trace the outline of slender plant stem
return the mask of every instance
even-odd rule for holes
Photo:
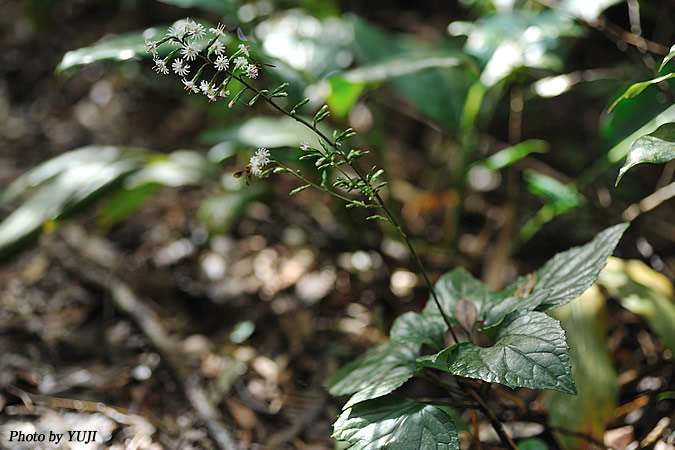
[[[454,331],[452,322],[443,309],[442,305],[436,293],[433,285],[424,266],[411,241],[398,222],[395,217],[387,207],[379,193],[375,193],[374,197],[378,206],[385,214],[390,223],[392,224],[406,244],[409,250],[421,272],[436,305],[453,338],[455,343],[460,342]],[[263,93],[245,80],[228,69],[227,74],[241,83],[247,88],[253,91],[257,95],[282,114],[292,118],[310,129],[325,142],[337,151],[347,160],[344,153],[335,142],[330,139],[320,130],[313,124],[295,114],[292,114],[284,108],[280,106],[269,96]],[[357,176],[368,186],[366,178],[358,168],[350,164]]]

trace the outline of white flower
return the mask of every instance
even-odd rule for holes
[[[238,49],[248,57],[250,57],[249,50],[249,46],[247,46],[243,44],[239,44]]]
[[[218,23],[217,28],[210,28],[209,31],[215,36],[219,37],[224,36],[224,32],[225,26],[226,25]]]
[[[219,96],[223,98],[228,96],[230,95],[230,91],[226,89],[222,88],[219,93]]]
[[[169,70],[167,66],[165,61],[161,59],[154,59],[154,63],[155,63],[154,69],[157,73],[168,74],[169,74]]]
[[[215,87],[211,87],[206,93],[205,91],[205,95],[209,98],[209,102],[216,101],[217,99],[217,93]]]
[[[183,90],[187,90],[189,94],[190,93],[192,92],[197,93],[199,92],[199,89],[192,80],[189,81],[184,78],[183,77],[182,81],[185,86]]]
[[[264,148],[259,148],[251,158],[250,162],[251,166],[251,171],[254,176],[261,177],[263,174],[263,168],[272,161],[269,159],[270,154],[268,150]]]
[[[227,57],[225,56],[218,56],[214,65],[215,65],[216,69],[220,71],[225,70],[229,68],[229,61]]]
[[[172,67],[174,72],[175,73],[181,76],[186,76],[189,72],[190,66],[184,61],[180,58],[178,58],[173,61]]]
[[[211,48],[213,52],[217,55],[222,55],[225,49],[225,45],[219,40],[215,40],[211,47]]]
[[[210,88],[210,83],[204,80],[202,80],[200,84],[200,88],[203,93],[206,94],[206,92],[208,92]]]
[[[309,148],[309,143],[305,141],[301,143],[300,148],[303,152],[309,151],[310,147]]]
[[[245,57],[241,56],[235,59],[235,70],[241,67],[248,65],[248,61]]]
[[[191,42],[187,42],[183,44],[183,49],[182,47],[181,52],[186,59],[190,61],[195,60],[198,53],[199,53],[200,49],[194,42],[190,43]]]
[[[250,78],[254,79],[258,77],[258,67],[254,64],[250,64],[246,67],[245,71],[245,75],[249,77]]]
[[[232,100],[228,103],[228,108],[232,109],[231,108],[233,107],[234,103],[234,99]]]
[[[206,34],[205,28],[202,24],[192,21],[189,24],[189,30],[192,35],[196,40],[200,40],[204,38]]]
[[[157,56],[157,42],[155,41],[147,40],[146,38],[145,42],[146,48],[146,52],[152,52],[154,58],[155,57]]]

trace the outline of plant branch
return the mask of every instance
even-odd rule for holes
[[[421,272],[436,305],[453,338],[455,343],[460,342],[453,328],[453,325],[451,320],[444,311],[430,279],[424,266],[411,241],[400,225],[395,217],[388,208],[379,194],[375,193],[374,198],[378,207],[383,211],[387,218],[397,231],[406,244],[409,250]],[[284,108],[280,106],[269,96],[263,93],[245,80],[228,69],[227,74],[238,81],[248,89],[252,90],[257,95],[282,114],[292,118],[311,130],[325,142],[341,154],[346,161],[347,159],[342,149],[313,124],[295,114],[292,114]],[[366,178],[358,168],[350,164],[359,179],[368,185]]]

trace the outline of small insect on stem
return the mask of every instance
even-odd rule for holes
[[[252,176],[252,165],[250,162],[246,167],[245,169],[236,172],[232,175],[236,178],[240,178],[240,177],[245,174],[245,179],[246,185],[250,185],[250,181]]]

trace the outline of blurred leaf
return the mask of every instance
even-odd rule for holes
[[[450,130],[455,130],[458,126],[464,105],[464,100],[475,79],[475,73],[467,65],[461,64],[438,70],[417,72],[404,77],[393,78],[388,81],[397,93],[403,97],[424,114]],[[415,59],[419,54],[430,55],[430,50],[428,46],[405,35],[395,35],[384,31],[355,16],[347,16],[353,28],[354,45],[361,61],[366,61],[368,65],[376,65],[383,61],[402,60],[406,58]],[[434,54],[461,59],[459,49],[450,47],[451,43],[443,42],[435,47],[440,49]]]
[[[658,72],[660,72],[670,60],[674,57],[675,57],[675,45],[673,45],[670,49],[669,53],[665,56],[662,62],[659,67]]]
[[[518,9],[511,11],[482,17],[474,23],[454,22],[447,28],[452,35],[468,35],[465,47],[466,51],[482,60],[483,69],[480,79],[487,86],[492,86],[520,67],[527,67],[557,70],[562,69],[562,60],[556,53],[561,37],[578,36],[584,31],[568,17],[553,10],[544,10],[539,13]]]
[[[572,377],[565,335],[557,320],[543,313],[531,311],[526,312],[516,311],[506,317],[496,333],[494,343],[489,347],[480,347],[468,342],[462,342],[433,355],[418,358],[418,362],[424,366],[446,371],[455,375],[478,379],[491,383],[500,383],[512,388],[523,387],[534,389],[550,389],[572,394],[576,393]]]
[[[221,15],[235,15],[239,6],[237,1],[231,0],[158,0],[159,2],[186,9],[191,8],[195,8]]]
[[[208,131],[201,136],[202,140],[212,143],[223,141],[233,141],[246,146],[271,148],[288,147],[298,148],[302,141],[316,142],[316,135],[309,129],[292,118],[284,116],[277,117],[256,117],[232,124],[223,128]]]
[[[340,77],[331,77],[329,81],[331,88],[331,94],[326,98],[326,102],[329,106],[331,111],[338,117],[345,117],[351,110],[358,100],[361,94],[365,88],[365,84],[356,82],[356,83],[346,81]]]
[[[159,190],[160,186],[158,184],[150,183],[130,188],[123,188],[112,194],[107,201],[99,218],[99,224],[104,227],[110,227],[134,213],[138,209]]]
[[[451,417],[438,407],[409,399],[391,395],[365,402],[345,410],[334,424],[333,438],[354,443],[351,450],[370,450],[393,449],[402,450],[435,449],[452,450],[459,449],[457,431]]]
[[[501,150],[487,158],[475,164],[477,166],[490,170],[498,170],[508,166],[528,155],[532,153],[546,153],[549,146],[547,142],[542,140],[532,139]]]
[[[518,445],[518,450],[548,450],[549,446],[546,442],[536,438],[530,438],[519,442]]]
[[[563,0],[562,5],[562,11],[571,13],[576,17],[583,19],[584,21],[593,23],[597,20],[602,12],[611,6],[621,2],[623,0]]]
[[[669,79],[675,77],[675,72],[674,72],[647,81],[636,83],[627,88],[622,95],[617,98],[609,108],[607,112],[611,112],[617,104],[623,100],[635,97],[642,93],[645,89],[651,85],[656,84]]]
[[[670,122],[662,125],[657,129],[651,133],[643,136],[634,141],[630,148],[626,161],[619,171],[615,185],[617,185],[625,173],[634,166],[643,163],[665,163],[675,158],[675,123]]]
[[[606,268],[600,275],[600,283],[608,290],[611,295],[619,300],[623,307],[645,318],[651,327],[663,340],[665,344],[671,351],[675,351],[675,303],[673,297],[673,287],[665,276],[655,271],[642,262],[635,260],[628,261],[616,258],[611,258]]]
[[[607,345],[606,313],[605,300],[599,288],[595,284],[576,300],[557,310],[555,314],[565,329],[569,345],[574,379],[578,393],[577,397],[555,392],[544,396],[552,425],[588,434],[602,441],[605,429],[605,423],[609,423],[614,416],[618,392],[617,377]],[[583,442],[568,436],[560,435],[565,448],[579,448]]]
[[[363,65],[354,69],[349,70],[338,75],[339,78],[352,83],[369,83],[385,81],[400,77],[413,75],[423,71],[455,67],[462,64],[473,62],[463,54],[457,51],[448,53],[431,52],[412,54],[407,54],[404,56],[396,56],[380,60],[376,62]]]
[[[146,53],[145,38],[150,38],[154,36],[164,35],[168,26],[163,27],[161,26],[148,29],[144,31],[136,31],[122,34],[117,36],[105,38],[90,46],[74,50],[68,51],[63,57],[56,69],[57,74],[69,70],[84,66],[99,61],[124,61],[139,56],[150,58],[150,54]]]
[[[209,232],[215,234],[221,234],[229,231],[233,224],[240,219],[250,204],[262,194],[262,188],[255,186],[248,186],[242,190],[210,197],[204,200],[199,209],[197,214],[199,219]]]
[[[546,175],[541,174],[533,170],[525,170],[523,174],[529,189],[532,193],[540,197],[547,203],[554,205],[560,213],[565,212],[578,206],[583,203],[583,199],[579,193],[573,185],[565,185],[554,179]]]
[[[365,355],[343,367],[324,382],[326,389],[335,396],[355,393],[344,406],[346,408],[357,403],[382,396],[391,393],[412,377],[417,368],[415,360],[419,354],[421,344],[391,340],[367,351]]]
[[[24,202],[0,224],[0,258],[5,257],[32,236],[38,234],[42,226],[49,221],[63,219],[83,208],[111,189],[114,184],[141,167],[143,163],[145,150],[131,147],[93,146],[80,149],[47,161],[16,180],[10,197],[16,196],[30,187],[41,185],[35,193]]]
[[[179,150],[167,155],[159,154],[154,156],[143,168],[128,178],[125,182],[125,187],[132,188],[149,183],[158,183],[167,186],[176,187],[201,184],[207,180],[216,180],[220,174],[220,168],[218,164],[212,162],[199,152],[183,150]]]

